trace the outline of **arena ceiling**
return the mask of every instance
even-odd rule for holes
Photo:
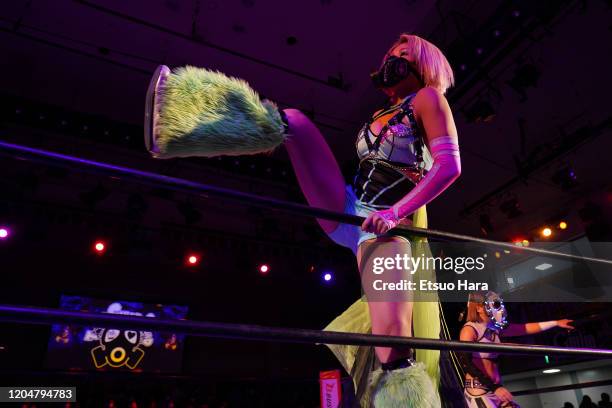
[[[353,139],[362,121],[384,100],[372,87],[367,74],[378,65],[386,49],[401,32],[415,32],[435,42],[448,54],[458,76],[457,87],[448,94],[458,126],[462,148],[463,174],[460,180],[431,206],[433,227],[475,234],[481,233],[482,215],[488,216],[494,229],[489,235],[501,239],[530,234],[545,222],[561,217],[572,219],[571,226],[581,224],[575,212],[593,194],[610,185],[602,166],[610,149],[609,108],[607,101],[612,85],[605,79],[610,68],[609,53],[603,47],[610,42],[609,10],[604,2],[543,2],[435,1],[398,0],[353,2],[336,0],[304,1],[215,0],[102,1],[27,1],[5,3],[0,13],[1,91],[131,124],[141,124],[144,95],[151,70],[159,63],[175,66],[189,64],[215,69],[246,80],[263,95],[283,105],[302,109],[316,121],[342,164],[354,160]],[[570,166],[579,183],[564,191],[552,177]],[[500,207],[514,208],[517,200],[520,214],[509,217]],[[560,240],[582,234],[582,226],[564,233]],[[287,160],[281,150],[276,158]]]

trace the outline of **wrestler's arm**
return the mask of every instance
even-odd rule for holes
[[[501,337],[514,337],[535,334],[557,327],[573,330],[575,328],[570,324],[574,320],[566,319],[559,320],[542,322],[536,322],[520,324],[511,324],[501,332]]]
[[[432,167],[416,187],[389,209],[374,212],[362,223],[362,228],[366,231],[381,234],[396,226],[402,218],[407,217],[419,208],[429,203],[446,189],[459,177],[461,170],[457,132],[449,105],[445,97],[435,89],[427,87],[420,90],[414,98],[414,107],[416,116],[426,134],[426,142],[434,160]]]

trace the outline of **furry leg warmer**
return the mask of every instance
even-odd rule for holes
[[[370,381],[372,390],[371,397],[373,407],[378,408],[440,408],[441,404],[439,396],[437,391],[423,364],[417,363],[409,367],[396,369],[388,371],[380,369],[373,372]]]
[[[195,156],[212,157],[223,155],[244,155],[270,152],[285,140],[285,125],[275,104],[267,100],[261,101],[259,96],[245,81],[225,76],[224,74],[190,66],[182,67],[172,71],[167,67],[161,65],[155,73],[149,86],[145,114],[145,142],[148,149],[154,157],[165,158]]]

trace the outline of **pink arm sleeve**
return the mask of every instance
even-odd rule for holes
[[[381,211],[383,217],[388,224],[390,228],[395,227],[400,219],[408,216],[424,205],[430,202],[445,190],[460,175],[461,171],[459,148],[457,138],[449,136],[444,136],[436,138],[430,142],[430,149],[434,162],[432,168],[420,182],[411,191],[388,210]]]

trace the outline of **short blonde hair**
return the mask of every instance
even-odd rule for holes
[[[454,85],[454,75],[451,67],[447,59],[439,48],[425,39],[415,35],[405,33],[400,35],[399,39],[394,43],[385,56],[385,60],[389,57],[394,49],[400,45],[407,44],[408,48],[408,58],[415,63],[416,67],[420,74],[425,86],[433,87],[443,94],[447,91],[447,89]]]

